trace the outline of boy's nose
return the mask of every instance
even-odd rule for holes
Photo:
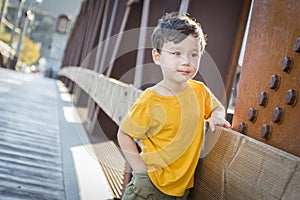
[[[181,65],[184,66],[190,66],[190,62],[187,56],[182,56],[181,61]]]

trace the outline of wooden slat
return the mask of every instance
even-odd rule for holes
[[[108,142],[104,142],[98,143],[93,145],[93,148],[100,164],[106,176],[107,180],[109,183],[115,197],[116,198],[120,198],[122,194],[124,182],[124,178],[126,165],[126,161],[125,159],[119,150],[116,146],[112,141],[106,141]]]

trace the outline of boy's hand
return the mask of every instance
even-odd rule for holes
[[[231,124],[226,120],[225,119],[225,109],[222,107],[216,107],[218,108],[214,109],[209,120],[209,126],[212,132],[216,131],[215,130],[215,125],[217,125],[227,128],[231,128]]]

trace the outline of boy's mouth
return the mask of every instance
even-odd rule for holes
[[[176,71],[182,75],[188,75],[190,72],[191,71],[185,70],[178,70]]]

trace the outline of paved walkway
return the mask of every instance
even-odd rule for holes
[[[85,132],[74,112],[70,98],[64,87],[55,80],[37,76],[27,75],[0,68],[0,200],[39,199],[75,200],[80,199],[109,199],[109,195],[105,180],[101,174],[101,170],[93,158],[90,158],[82,144],[87,144],[88,142]],[[93,161],[90,165],[95,165],[94,174],[96,181],[93,181],[93,174],[89,176],[85,176],[85,171],[91,172],[87,163],[82,162],[83,158],[79,155],[87,155],[83,157]],[[93,183],[93,187],[89,187],[89,182]],[[90,196],[89,198],[85,197],[87,192]]]

